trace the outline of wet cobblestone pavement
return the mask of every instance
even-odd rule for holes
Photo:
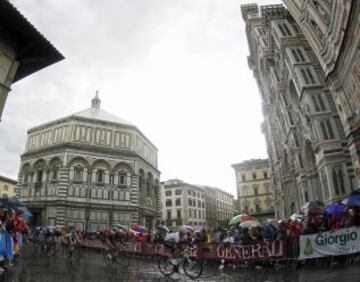
[[[23,254],[18,260],[13,270],[6,271],[1,277],[1,281],[18,282],[56,282],[73,281],[80,282],[84,281],[93,282],[122,281],[170,281],[168,282],[192,281],[183,274],[182,270],[169,278],[162,275],[157,269],[156,259],[151,259],[135,258],[125,259],[119,264],[110,267],[103,265],[102,254],[88,251],[84,253],[80,264],[69,264],[61,257],[50,257],[34,255],[30,250],[24,250]],[[316,281],[331,282],[360,281],[360,263],[349,265],[319,266],[315,267],[312,265],[296,270],[282,269],[277,272],[269,269],[261,269],[249,270],[242,268],[234,268],[230,265],[220,272],[217,265],[207,265],[201,277],[195,281],[203,281],[210,282],[214,281],[229,282],[237,281],[258,282],[280,282],[284,281],[297,282],[305,282]]]

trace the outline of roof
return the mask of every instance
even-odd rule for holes
[[[17,184],[17,181],[13,179],[0,175],[0,180],[6,182],[14,184]]]
[[[264,165],[269,166],[269,160],[267,159],[253,159],[249,160],[246,160],[240,163],[235,164],[231,165],[233,168],[246,167],[258,165]]]
[[[64,59],[63,55],[27,20],[8,0],[0,0],[0,29],[5,32],[15,41],[16,55],[16,60],[20,63],[13,82],[15,82],[39,70]]]
[[[103,121],[114,123],[118,123],[131,126],[135,126],[129,122],[124,120],[119,117],[108,112],[104,110],[91,107],[87,109],[73,114],[69,117],[78,117]]]

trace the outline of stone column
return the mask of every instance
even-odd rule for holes
[[[56,224],[60,225],[64,225],[66,221],[66,209],[67,191],[69,183],[69,168],[65,166],[61,166],[59,169],[59,179],[57,185],[57,194],[58,204],[57,209]]]

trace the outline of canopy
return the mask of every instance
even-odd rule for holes
[[[230,220],[229,225],[236,225],[243,222],[251,220],[253,220],[255,219],[251,216],[247,214],[240,214],[234,217]]]

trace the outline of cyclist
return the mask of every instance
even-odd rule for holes
[[[65,239],[69,245],[69,246],[73,246],[77,244],[78,243],[80,243],[80,239],[79,238],[76,230],[75,227],[71,226],[69,227],[68,228],[68,233],[65,235]]]

